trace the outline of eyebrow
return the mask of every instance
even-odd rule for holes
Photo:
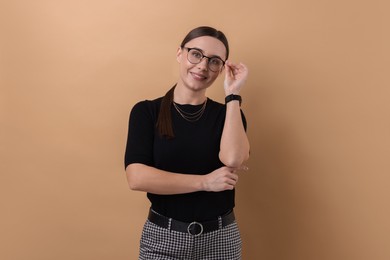
[[[207,55],[204,55],[204,51],[202,49],[195,47],[187,47],[185,48],[195,49],[201,52],[203,52],[201,53],[205,56]],[[222,60],[223,61],[224,61],[220,56],[216,55],[210,55],[212,56],[208,56],[206,57],[213,58],[218,58]]]

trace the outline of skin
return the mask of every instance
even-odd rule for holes
[[[208,69],[208,64],[207,66],[208,59],[204,58],[199,64],[191,64],[187,59],[187,49],[178,48],[177,53],[177,60],[180,65],[180,77],[177,83],[174,94],[174,101],[180,104],[192,104],[194,105],[203,103],[206,98],[206,91],[212,84],[220,74],[220,72],[214,72]],[[191,48],[195,47],[203,51],[203,54],[209,57],[212,56],[218,56],[225,60],[226,56],[226,49],[222,42],[215,38],[207,36],[196,38],[186,43],[185,47]]]
[[[211,191],[215,192],[234,189],[238,180],[238,171],[247,169],[243,164],[249,157],[249,151],[250,147],[242,121],[239,103],[238,101],[232,101],[226,104],[226,117],[221,142],[219,157],[224,166],[206,175],[199,175],[179,174],[160,170],[156,168],[137,163],[131,164],[126,168],[126,174],[130,189],[158,194],[179,194],[200,191]],[[208,69],[208,59],[204,58],[199,64],[191,64],[187,59],[187,49],[178,48],[176,56],[180,69],[180,75],[174,93],[174,102],[181,104],[190,104],[194,105],[201,104],[206,100],[206,91],[213,83],[221,73],[225,72],[224,91],[226,95],[233,94],[239,94],[246,81],[248,74],[248,68],[242,63],[237,64],[227,61],[224,68],[218,72],[214,72]],[[194,39],[188,42],[185,47],[201,49],[207,57],[218,56],[225,60],[226,56],[226,49],[222,42],[215,38],[207,36],[203,36]]]

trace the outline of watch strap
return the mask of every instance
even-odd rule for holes
[[[235,100],[239,101],[240,106],[242,102],[242,99],[240,95],[230,94],[231,95],[227,95],[225,98],[225,104],[226,104],[231,101]]]

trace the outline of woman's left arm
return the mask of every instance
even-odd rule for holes
[[[224,165],[234,168],[239,168],[249,157],[250,145],[243,124],[241,115],[240,104],[238,100],[234,100],[226,103],[226,116],[221,140],[219,158]],[[238,96],[245,82],[248,75],[248,70],[246,66],[241,63],[237,65],[227,61],[225,65],[225,74],[224,88],[226,96],[233,94]]]

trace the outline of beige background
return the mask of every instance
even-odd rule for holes
[[[148,203],[144,194],[128,191],[123,166],[123,158],[129,111],[136,101],[159,97],[176,81],[178,68],[175,58],[176,49],[187,31],[199,25],[212,25],[224,31],[230,40],[233,61],[244,61],[250,68],[250,79],[242,94],[244,101],[243,105],[249,124],[248,132],[252,147],[249,172],[242,175],[237,188],[237,213],[244,243],[244,259],[293,260],[390,260],[390,175],[390,136],[389,21],[387,1],[310,1],[306,0],[242,1],[120,1],[104,1],[0,0],[0,161],[0,208],[0,259],[8,260],[79,259],[136,259],[141,228],[146,217]],[[209,91],[209,97],[223,102],[223,92],[220,79]]]

